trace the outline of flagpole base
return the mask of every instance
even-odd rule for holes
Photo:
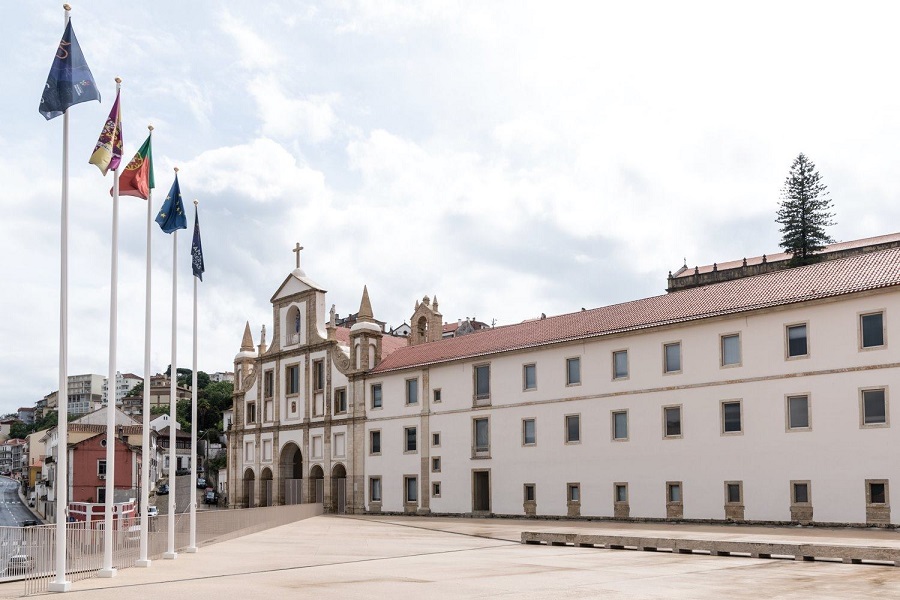
[[[112,578],[116,576],[117,572],[116,568],[112,567],[106,568],[101,569],[97,572],[97,576],[101,578]]]
[[[152,563],[153,562],[149,559],[140,559],[136,561],[135,566],[140,567],[150,567]]]
[[[184,549],[185,554],[186,553],[197,553],[198,549],[196,546],[191,546]]]
[[[48,591],[53,592],[58,592],[62,593],[67,592],[71,590],[71,581],[65,581],[63,582],[53,582],[49,583],[48,587]]]
[[[178,554],[177,552],[168,552],[164,553],[163,558],[169,560],[173,560],[177,558]]]

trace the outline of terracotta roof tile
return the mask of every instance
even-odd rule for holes
[[[399,349],[383,360],[372,372],[380,373],[555,343],[594,337],[782,305],[900,285],[900,247],[886,250],[856,255],[807,266],[783,270],[684,290],[629,302],[474,332],[468,335]]]

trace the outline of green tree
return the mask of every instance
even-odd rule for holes
[[[822,250],[825,245],[835,241],[826,233],[825,228],[834,224],[831,201],[827,189],[813,162],[801,152],[794,161],[781,191],[781,202],[777,213],[776,222],[781,225],[780,231],[783,235],[780,245],[787,252],[792,253],[791,265],[796,266],[810,264],[821,259],[815,254]]]
[[[9,437],[15,439],[25,439],[28,435],[34,431],[31,426],[21,421],[17,421],[10,426],[10,432]]]
[[[125,397],[135,397],[143,395],[144,383],[140,382],[125,394]]]

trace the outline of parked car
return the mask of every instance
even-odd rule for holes
[[[152,518],[158,516],[159,512],[157,507],[152,505],[148,507],[148,516]]]
[[[23,527],[27,527],[36,526],[40,524],[39,521],[33,519],[23,520],[22,525]]]
[[[9,557],[6,570],[7,575],[23,575],[33,570],[34,566],[34,557],[27,555],[16,555]]]
[[[189,470],[191,469],[177,469],[176,471],[176,475],[178,476],[189,475],[191,471]]]
[[[198,477],[196,485],[197,489],[205,489],[206,487],[206,479],[203,477]]]
[[[167,484],[162,484],[158,487],[157,491],[157,495],[165,495],[169,494],[169,485]]]
[[[204,496],[204,503],[206,504],[213,505],[218,503],[218,494],[213,490],[207,490]]]

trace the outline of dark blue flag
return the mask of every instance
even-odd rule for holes
[[[52,119],[63,114],[67,109],[75,104],[92,100],[100,100],[100,94],[74,33],[70,20],[67,24],[49,73],[38,111],[48,120]]]
[[[176,173],[174,182],[155,220],[160,226],[164,233],[171,233],[179,229],[187,229],[186,218],[178,181]]]
[[[202,276],[205,270],[203,257],[198,215],[195,206],[195,223],[191,251],[193,275],[201,281],[203,280]]]

